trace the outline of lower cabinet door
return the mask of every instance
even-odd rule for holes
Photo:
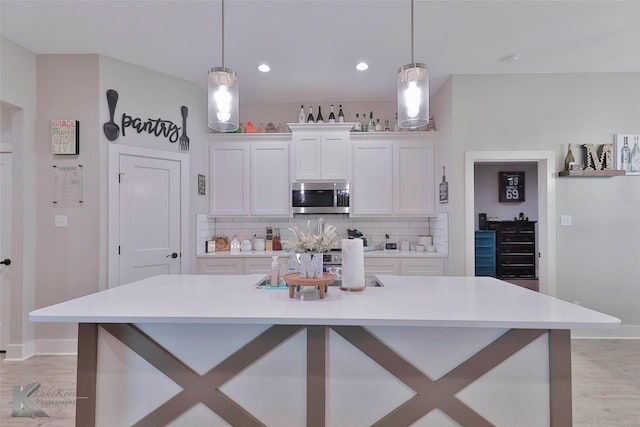
[[[199,258],[196,260],[197,274],[243,274],[243,259],[237,258],[218,258],[214,259],[204,258]]]
[[[409,258],[401,259],[401,275],[437,276],[441,276],[445,274],[444,260],[436,258],[417,258],[413,259]]]

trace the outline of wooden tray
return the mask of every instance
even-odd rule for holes
[[[283,276],[284,281],[289,284],[289,294],[290,298],[293,298],[295,291],[300,289],[301,286],[314,286],[319,287],[320,293],[320,298],[323,299],[328,285],[334,282],[336,278],[336,274],[324,272],[322,278],[302,278],[299,273],[290,273]]]

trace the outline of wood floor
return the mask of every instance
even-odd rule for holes
[[[574,426],[595,427],[640,426],[640,340],[572,340],[573,402]],[[3,354],[0,358],[0,426],[5,427],[28,427],[32,426],[55,427],[67,427],[74,426],[75,414],[75,378],[76,358],[72,356],[39,356],[20,362],[6,362]],[[12,388],[17,385],[25,386],[36,381],[41,383],[41,387],[31,395],[31,399],[50,416],[47,418],[36,418],[12,417]],[[520,426],[527,426],[525,419]]]

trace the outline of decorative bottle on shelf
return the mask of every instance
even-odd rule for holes
[[[389,132],[390,130],[389,124],[389,120],[387,117],[385,120],[385,125],[384,130],[385,132]]]
[[[564,170],[569,172],[570,168],[570,163],[575,162],[575,159],[572,153],[571,146],[570,142],[568,145],[568,149],[564,162]]]
[[[332,103],[330,109],[330,114],[328,118],[328,122],[331,123],[335,123],[336,121],[334,113],[334,106]]]
[[[628,145],[628,137],[624,137],[624,144],[621,150],[621,168],[627,172],[631,172],[631,151]]]
[[[312,111],[312,107],[310,105],[309,110],[309,114],[307,118],[307,123],[313,123],[315,122]]]
[[[640,152],[639,137],[635,135],[634,140],[634,144],[633,148],[631,152],[631,171],[634,172],[640,172]]]
[[[398,116],[396,112],[395,115],[393,131],[396,132],[400,131],[400,129],[398,123]]]
[[[318,109],[318,114],[316,118],[316,123],[323,123],[323,117],[321,111],[321,106],[319,106]]]
[[[342,105],[339,106],[338,119],[338,123],[344,123],[344,116],[342,108]]]
[[[300,111],[298,115],[298,123],[305,123],[305,114],[303,105],[301,105],[301,107]]]
[[[354,132],[362,132],[362,124],[359,117],[359,113],[356,113],[356,116],[354,128]]]
[[[377,132],[381,132],[383,131],[383,127],[380,121],[380,117],[379,119],[378,117],[375,126],[375,131]]]
[[[364,132],[368,132],[368,125],[366,115],[366,113],[363,113],[362,118],[362,122],[361,131]]]
[[[368,126],[368,132],[375,132],[376,130],[376,124],[373,118],[373,113],[371,110]]]

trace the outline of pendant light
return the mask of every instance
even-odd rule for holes
[[[233,69],[225,68],[224,59],[224,0],[221,0],[222,20],[221,30],[222,36],[222,66],[211,68],[208,74],[208,127],[216,131],[223,132],[233,132],[237,131],[239,122],[239,85],[237,73]]]
[[[414,62],[414,1],[411,0],[411,63],[403,66],[399,69],[397,79],[397,103],[398,127],[405,129],[415,129],[427,125],[429,121],[429,85],[428,72],[425,64]]]

